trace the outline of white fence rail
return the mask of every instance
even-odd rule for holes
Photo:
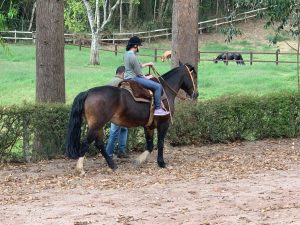
[[[172,32],[171,28],[166,28],[164,29],[160,29],[148,31],[138,32],[117,33],[107,34],[103,34],[100,41],[107,42],[111,42],[114,44],[117,42],[122,42],[128,40],[132,36],[136,35],[140,37],[144,40],[146,40],[150,43],[151,39],[162,37],[171,38]],[[256,17],[259,13],[267,8],[261,8],[254,10],[238,14],[234,18],[230,19],[229,17],[216,18],[211,20],[203,21],[198,23],[198,28],[200,33],[206,29],[215,27],[216,28],[219,26],[235,22],[241,21],[249,19]],[[0,35],[3,39],[12,41],[16,42],[19,40],[30,40],[35,43],[35,32],[13,31],[0,31]],[[77,40],[82,39],[76,34],[65,34],[65,42],[71,42],[75,43]],[[90,35],[85,35],[86,39],[90,39]]]

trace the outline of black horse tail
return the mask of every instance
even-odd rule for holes
[[[66,141],[66,156],[73,159],[78,159],[80,156],[80,144],[81,130],[81,126],[83,118],[84,103],[86,98],[88,94],[88,92],[81,92],[74,99],[69,119],[69,123],[67,132]]]

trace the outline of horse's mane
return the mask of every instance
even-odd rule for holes
[[[178,73],[179,70],[181,70],[183,66],[187,66],[189,70],[194,69],[193,66],[189,65],[191,64],[185,63],[187,64],[181,65],[178,67],[176,67],[164,74],[162,76],[163,79],[167,79],[171,77],[173,75],[177,73]]]
[[[171,77],[172,75],[177,73],[180,69],[180,65],[179,67],[176,67],[164,74],[162,76],[163,79],[167,79]]]

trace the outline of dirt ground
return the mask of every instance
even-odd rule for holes
[[[73,172],[75,161],[63,159],[42,162],[35,164],[16,164],[1,166],[0,171],[1,182],[0,189],[0,210],[2,214],[0,224],[7,225],[15,225],[27,224],[34,225],[47,224],[72,225],[105,224],[186,224],[209,225],[220,224],[224,225],[243,224],[263,225],[300,224],[300,139],[281,139],[225,144],[207,145],[200,147],[191,146],[181,147],[166,146],[165,158],[168,165],[167,169],[159,169],[156,163],[156,151],[153,152],[148,162],[137,168],[132,162],[138,154],[130,152],[130,159],[116,159],[119,166],[118,170],[114,172],[108,169],[102,157],[88,158],[85,164],[87,175],[83,177],[76,176]]]

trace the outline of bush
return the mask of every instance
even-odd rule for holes
[[[169,132],[168,137],[171,144],[176,145],[183,145],[196,144],[210,142],[227,142],[239,140],[254,140],[266,138],[296,137],[300,135],[299,128],[299,119],[300,99],[299,95],[282,94],[280,95],[271,95],[262,97],[244,96],[238,96],[222,98],[216,100],[204,102],[200,102],[196,104],[184,103],[177,106],[177,111],[174,119],[174,123]]]
[[[23,106],[0,107],[0,157],[1,161],[18,160],[30,160],[50,159],[63,156],[65,151],[65,139],[69,118],[70,106],[62,104],[27,104]],[[134,129],[130,129],[128,143],[129,149],[136,149],[141,148],[143,133],[141,128]],[[90,155],[94,155],[99,152],[90,144]],[[82,125],[82,139],[84,136],[87,128],[85,122]],[[106,130],[106,134],[109,134],[109,127],[107,123]]]
[[[238,140],[254,140],[266,138],[285,138],[298,137],[300,134],[300,95],[284,94],[280,94],[261,97],[245,96],[237,96],[222,98],[210,101],[196,103],[190,102],[181,103],[176,106],[176,113],[173,119],[174,123],[167,134],[167,138],[172,145],[184,145],[223,142],[230,142]],[[0,107],[0,160],[8,160],[49,159],[63,156],[65,149],[65,136],[69,118],[70,106],[59,104],[43,104],[33,105],[31,104],[22,106]],[[145,141],[143,130],[142,128],[129,129],[128,149],[133,150],[137,150],[144,149]],[[90,154],[95,154],[99,152],[91,146]],[[82,124],[83,136],[86,131],[86,124]],[[109,134],[109,127],[105,126],[106,134]]]

